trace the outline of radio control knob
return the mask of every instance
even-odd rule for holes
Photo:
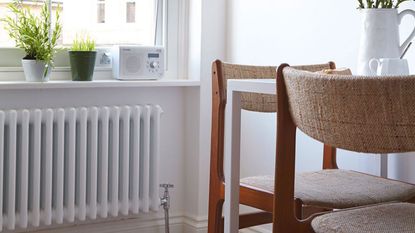
[[[159,64],[158,62],[154,61],[152,62],[150,62],[150,66],[152,69],[157,68],[158,68]]]

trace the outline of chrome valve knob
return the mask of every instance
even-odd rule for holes
[[[150,67],[154,69],[154,68],[158,68],[159,67],[159,63],[155,61],[151,61],[153,62],[150,62]]]

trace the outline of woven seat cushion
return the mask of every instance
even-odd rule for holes
[[[415,196],[415,186],[398,181],[388,180],[382,178],[351,171],[337,169],[332,170],[323,170],[315,172],[311,172],[301,173],[296,175],[295,190],[295,197],[300,198],[304,204],[328,208],[339,209],[394,201],[406,201]],[[274,192],[274,180],[273,176],[258,176],[256,177],[250,177],[241,179],[241,183],[250,186],[271,192]]]
[[[368,207],[339,211],[317,217],[312,222],[312,227],[316,233],[399,233],[415,233],[415,205],[407,203],[390,203]]]

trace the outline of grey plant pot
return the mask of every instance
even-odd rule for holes
[[[26,81],[31,82],[45,82],[49,81],[50,74],[51,72],[51,68],[46,66],[46,63],[43,61],[24,59],[22,59],[22,64],[26,80]],[[45,75],[44,75],[46,69],[48,69],[45,77]]]
[[[71,68],[72,77],[72,81],[92,81],[94,72],[96,56],[97,52],[95,51],[69,51],[70,62]]]

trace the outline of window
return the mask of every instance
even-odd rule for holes
[[[10,40],[9,36],[8,35],[4,30],[4,26],[5,26],[3,22],[0,22],[0,47],[14,47],[14,41]],[[39,15],[41,10],[42,3],[38,1],[34,0],[21,0],[23,4],[24,7],[29,7],[35,15]],[[0,0],[0,17],[2,18],[8,16],[12,15],[11,14],[7,8],[8,4],[12,3],[14,1],[12,0]],[[58,6],[61,2],[61,1],[52,0],[52,5],[51,5],[53,13],[55,12]]]
[[[155,19],[155,0],[142,0],[138,1],[126,0],[63,0],[63,33],[62,37],[64,45],[69,45],[78,34],[87,34],[94,38],[98,45],[131,44],[154,45]],[[96,17],[90,12],[96,12]]]
[[[156,4],[157,0],[142,0],[138,1],[132,0],[52,0],[52,8],[55,12],[59,5],[61,9],[61,22],[63,25],[62,38],[62,46],[69,46],[77,36],[86,34],[95,39],[98,45],[105,46],[117,44],[133,44],[154,45],[155,37],[156,17]],[[4,29],[3,23],[0,23],[0,47],[14,47],[14,43],[8,36]],[[30,8],[35,13],[39,11],[43,1],[35,0],[23,0],[23,5]],[[8,12],[7,5],[14,0],[0,0],[0,18],[11,13]]]
[[[96,40],[98,49],[110,49],[112,45],[125,44],[139,44],[148,46],[159,45],[166,47],[166,65],[167,69],[165,77],[176,78],[179,74],[179,67],[186,71],[186,65],[179,66],[181,58],[186,56],[181,53],[186,52],[185,42],[187,37],[186,30],[187,24],[186,17],[187,1],[177,0],[52,0],[51,8],[54,12],[59,6],[61,10],[61,21],[63,29],[60,45],[65,48],[69,48],[75,36],[87,34]],[[16,49],[14,41],[9,38],[2,22],[0,22],[0,80],[8,80],[23,79],[24,77],[21,67],[21,60],[24,55],[21,49]],[[52,79],[70,79],[69,64],[69,57],[66,49],[59,51],[54,60],[55,67]],[[24,5],[35,11],[47,0],[22,0]],[[97,74],[104,79],[111,79],[111,66],[102,66]],[[14,0],[0,0],[0,18],[10,13],[6,6]],[[103,53],[98,50],[98,54]]]
[[[129,23],[135,23],[135,19],[136,5],[135,1],[128,1],[126,4],[126,22]]]

